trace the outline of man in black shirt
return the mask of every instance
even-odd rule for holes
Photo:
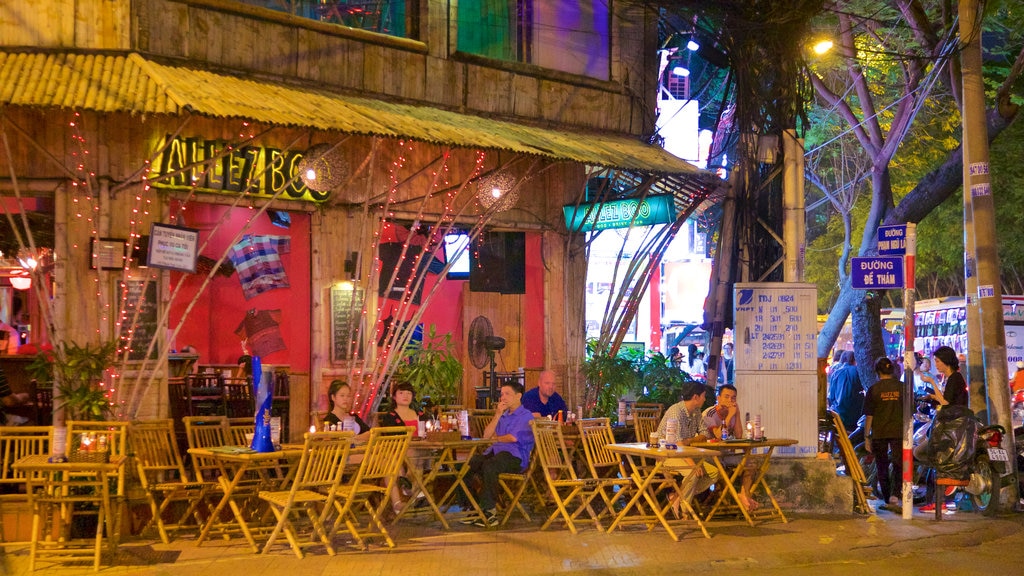
[[[903,417],[902,390],[904,385],[893,377],[895,369],[892,361],[884,356],[875,361],[875,371],[880,379],[868,389],[864,405],[865,425],[865,448],[875,456],[879,494],[885,502],[885,507],[896,506],[898,499],[893,495],[890,479],[889,468],[891,463],[893,470],[893,478],[902,479],[902,463],[901,458]]]

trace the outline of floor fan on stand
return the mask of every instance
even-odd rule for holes
[[[495,352],[504,348],[506,343],[505,339],[494,335],[492,326],[489,320],[483,316],[478,316],[471,322],[467,340],[467,344],[470,360],[475,368],[482,370],[485,366],[489,366],[489,380],[488,384],[491,403],[496,403],[498,399],[498,383],[495,368]]]

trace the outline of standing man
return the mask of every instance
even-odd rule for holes
[[[564,400],[555,390],[555,374],[549,370],[545,370],[540,373],[537,387],[529,390],[522,397],[522,406],[530,411],[535,418],[555,417],[559,411],[563,411],[563,416],[569,411]]]
[[[889,470],[890,462],[893,468],[893,478],[902,479],[902,464],[901,460],[903,420],[902,383],[894,378],[895,367],[892,361],[884,356],[875,361],[875,371],[879,380],[868,389],[864,405],[865,424],[864,443],[866,450],[875,456],[877,482],[880,489],[880,494],[885,503],[882,507],[887,509],[898,508],[898,498],[892,493]]]
[[[843,352],[841,364],[829,377],[827,400],[829,408],[837,412],[848,433],[857,428],[857,421],[863,412],[864,390],[855,363],[854,352],[848,350]]]
[[[701,410],[704,404],[707,387],[701,382],[687,382],[683,387],[682,400],[667,409],[658,427],[659,438],[664,438],[670,421],[676,423],[677,445],[688,445],[694,441],[702,441],[710,438],[710,433],[705,425]],[[688,501],[693,495],[703,492],[718,480],[717,466],[703,460],[702,465],[691,472],[693,479],[687,478],[684,484],[684,493],[679,496]]]
[[[523,389],[521,384],[513,381],[502,384],[494,418],[488,423],[482,438],[495,440],[494,444],[483,453],[475,456],[468,462],[470,469],[469,476],[480,476],[482,487],[477,496],[478,503],[485,514],[485,518],[469,519],[463,520],[463,524],[485,527],[496,527],[500,522],[495,505],[499,487],[498,476],[502,473],[520,473],[527,468],[534,443],[534,438],[530,423],[533,419],[533,414],[521,405]]]

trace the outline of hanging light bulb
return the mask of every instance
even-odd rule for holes
[[[483,208],[499,212],[512,208],[518,200],[519,194],[518,190],[515,186],[516,180],[514,176],[506,171],[500,170],[480,179],[477,185],[477,199]]]
[[[17,290],[28,290],[31,286],[32,280],[28,272],[23,271],[19,271],[14,273],[9,279],[11,286]]]

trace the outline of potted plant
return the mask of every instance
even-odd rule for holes
[[[590,417],[602,417],[617,418],[619,399],[625,395],[638,390],[640,379],[638,370],[640,358],[637,352],[630,350],[621,350],[613,355],[606,351],[596,350],[596,341],[590,340],[587,346],[588,356],[583,360],[582,369],[586,383],[585,392],[585,410]]]
[[[638,395],[638,401],[659,403],[666,407],[678,402],[681,398],[683,385],[692,380],[687,373],[672,365],[670,359],[659,352],[655,352],[646,360],[641,369],[641,389]]]
[[[103,344],[81,346],[73,342],[62,342],[55,349],[41,351],[26,368],[30,375],[43,385],[50,384],[59,392],[60,402],[54,406],[66,410],[66,418],[74,420],[105,420],[110,410],[108,391],[101,386],[105,372],[114,364],[117,352],[117,343],[113,341]]]
[[[404,352],[404,360],[396,371],[395,378],[412,384],[421,399],[428,398],[433,405],[455,404],[458,398],[458,389],[463,373],[463,367],[455,354],[450,334],[437,335],[435,326],[431,325],[422,342],[411,343]]]

